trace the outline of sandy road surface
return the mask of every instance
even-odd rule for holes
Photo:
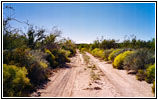
[[[105,77],[104,77],[107,82],[107,84],[111,85],[111,89],[112,89],[116,92],[118,96],[125,97],[151,97],[155,95],[152,94],[152,90],[151,88],[152,84],[149,84],[144,81],[140,81],[136,80],[136,79],[135,75],[131,75],[127,74],[128,73],[124,70],[113,69],[112,64],[107,64],[106,62],[102,61],[99,60],[92,56],[91,54],[87,53],[86,54],[90,57],[91,62],[95,63],[96,66],[103,72]]]
[[[141,82],[137,80],[136,80],[135,76],[129,75],[125,72],[127,71],[121,70],[113,69],[111,64],[107,64],[104,62],[102,62],[97,59],[90,54],[89,53],[85,53],[90,57],[89,60],[91,64],[96,65],[97,69],[93,70],[86,65],[82,55],[77,50],[77,52],[76,56],[71,58],[71,62],[67,64],[67,68],[63,68],[56,71],[58,72],[53,72],[54,74],[49,78],[50,80],[43,89],[40,89],[36,92],[40,93],[41,98],[42,97],[149,97],[154,96],[151,91],[151,84],[147,84],[146,82]],[[92,80],[91,73],[92,71],[96,73],[99,77],[99,79],[97,80]]]

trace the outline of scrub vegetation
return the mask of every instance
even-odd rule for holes
[[[138,40],[137,41],[136,36],[132,36],[132,37],[120,43],[113,39],[111,40],[107,40],[102,38],[101,40],[96,40],[91,44],[82,44],[78,45],[78,49],[82,51],[82,52],[85,51],[90,53],[94,56],[105,61],[112,62],[113,67],[117,69],[123,69],[128,71],[126,72],[132,72],[136,74],[136,79],[143,81],[143,80],[149,83],[153,83],[153,87],[152,88],[154,94],[155,78],[155,38],[152,38],[154,39],[148,41]]]
[[[94,42],[90,44],[76,44],[72,39],[66,38],[61,37],[62,33],[63,32],[56,27],[53,27],[51,31],[49,31],[43,28],[23,22],[27,27],[27,31],[25,31],[12,27],[10,23],[12,21],[18,21],[11,17],[7,17],[3,19],[3,97],[19,97],[28,96],[39,88],[43,84],[47,83],[49,77],[52,73],[52,70],[58,68],[64,68],[65,64],[70,62],[70,58],[76,55],[76,49],[79,49],[83,56],[86,65],[90,64],[90,58],[86,54],[87,51],[95,57],[107,62],[107,61],[112,63],[113,67],[119,70],[127,70],[127,72],[132,71],[135,73],[137,79],[141,81],[145,81],[149,83],[153,84],[152,89],[153,93],[155,93],[155,38],[148,41],[140,40],[136,39],[136,35],[122,42],[114,39],[109,40],[105,39],[98,40],[94,40]],[[99,75],[93,71],[97,69],[96,65],[92,65],[87,67],[92,69],[90,75],[93,80],[100,80]],[[12,8],[5,8],[12,10]]]
[[[46,29],[35,26],[28,23],[24,23],[27,27],[27,31],[25,32],[19,29],[17,29],[13,28],[10,24],[11,21],[18,21],[11,17],[8,17],[3,19],[3,96],[7,97],[22,96],[29,96],[30,93],[34,91],[42,84],[46,83],[51,73],[51,70],[55,68],[62,68],[65,63],[70,61],[69,57],[70,57],[74,56],[76,52],[75,48],[75,44],[71,39],[67,38],[61,38],[61,36],[62,32],[56,27],[54,27],[49,33]],[[6,9],[13,10],[10,8],[6,7]],[[59,37],[62,39],[57,39]]]

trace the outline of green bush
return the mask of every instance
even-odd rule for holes
[[[20,35],[17,33],[8,32],[5,34],[3,34],[3,50],[7,50],[5,49],[10,50],[17,48],[26,48],[27,47],[27,43],[26,38],[24,35]]]
[[[115,49],[117,50],[113,50],[109,55],[108,59],[109,61],[113,61],[115,57],[115,53],[119,52],[121,49]]]
[[[58,64],[55,60],[55,56],[52,54],[50,50],[46,49],[45,50],[45,51],[48,55],[46,59],[50,64],[51,69],[52,68],[56,68]]]
[[[3,64],[3,96],[5,97],[9,97],[20,96],[24,96],[27,94],[24,95],[24,90],[26,94],[26,92],[26,90],[31,86],[30,81],[26,76],[28,74],[26,68],[24,67],[20,68],[22,67],[18,67],[14,65],[11,65]]]
[[[62,44],[60,44],[62,49],[70,51],[70,53],[69,57],[74,56],[76,53],[76,46],[74,41],[70,39],[63,39],[61,43]]]
[[[124,69],[131,70],[135,70],[133,71],[138,72],[139,69],[145,69],[148,67],[145,65],[152,64],[155,62],[154,53],[154,51],[147,49],[140,49],[138,50],[137,50],[133,53],[125,58],[124,63]]]
[[[115,57],[117,58],[114,59],[113,66],[113,67],[119,69],[123,69],[123,62],[126,56],[131,54],[133,52],[131,51],[126,51],[122,53]]]
[[[46,60],[50,63],[50,67],[52,68],[61,67],[63,67],[61,66],[67,62],[71,62],[70,61],[68,57],[68,53],[67,50],[59,49],[54,49],[50,50],[46,49],[45,52],[49,54],[48,55],[46,59],[48,59]]]
[[[146,72],[146,76],[145,80],[149,83],[150,83],[154,82],[155,78],[155,64],[152,64],[154,65],[150,65],[147,69]]]
[[[51,50],[51,51],[53,55],[54,53],[56,62],[58,62],[59,66],[65,64],[66,62],[70,62],[69,58],[66,56],[66,52],[62,49],[56,50],[58,49],[55,49]]]
[[[26,57],[28,53],[26,52],[30,51],[30,49],[26,49],[16,48],[17,49],[9,50],[4,50],[3,53],[3,63],[11,65],[21,66],[25,66],[26,64],[27,57]]]
[[[108,61],[108,56],[109,58],[110,52],[111,54],[114,49],[107,49],[109,50],[105,50],[104,53],[104,60],[107,61]]]

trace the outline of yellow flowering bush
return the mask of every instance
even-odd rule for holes
[[[109,61],[112,61],[115,57],[115,53],[119,52],[121,49],[115,49],[117,50],[113,50],[110,54],[108,58]]]
[[[104,58],[104,50],[98,49],[100,48],[96,48],[92,50],[92,54],[97,57]]]
[[[126,51],[122,53],[115,57],[113,64],[113,67],[119,69],[123,69],[123,62],[126,56],[132,53],[132,51]]]
[[[14,65],[11,65],[3,64],[3,96],[6,97],[22,96],[24,96],[23,94],[24,90],[25,92],[27,87],[28,88],[30,85],[31,87],[30,80],[25,76],[28,74],[26,68],[24,67],[18,67]]]
[[[147,68],[146,72],[146,76],[145,80],[149,83],[154,82],[155,78],[155,64],[152,65],[151,65]]]

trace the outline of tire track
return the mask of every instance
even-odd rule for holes
[[[125,74],[125,70],[121,70],[113,69],[111,64],[107,64],[100,62],[101,61],[97,59],[90,54],[88,52],[87,54],[91,59],[91,60],[98,68],[99,69],[104,73],[105,79],[106,80],[110,83],[117,92],[116,94],[120,94],[120,96],[125,97],[153,97],[153,95],[151,91],[151,85],[144,82],[141,82],[137,80],[133,77],[132,77],[126,73]]]

